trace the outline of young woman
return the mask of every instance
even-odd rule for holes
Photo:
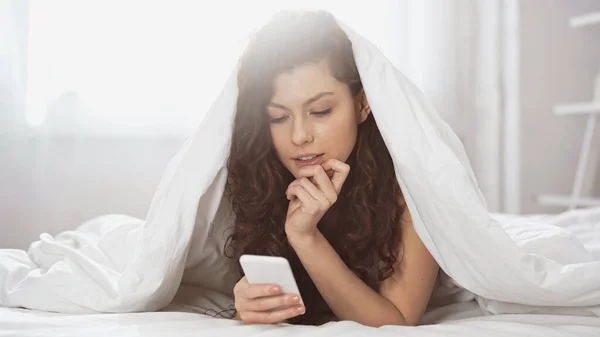
[[[354,60],[351,42],[332,16],[325,12],[285,12],[277,15],[254,36],[241,59],[238,75],[239,94],[228,167],[229,173],[227,188],[235,217],[235,227],[228,243],[236,258],[243,254],[282,256],[289,260],[304,301],[302,306],[294,294],[281,294],[276,285],[249,285],[245,278],[241,278],[234,289],[237,318],[249,323],[277,323],[320,324],[335,320],[351,320],[369,326],[396,325],[416,325],[424,313],[437,277],[439,267],[413,229],[411,218],[395,175],[393,163],[369,107]],[[271,310],[286,305],[293,305],[284,310]]]

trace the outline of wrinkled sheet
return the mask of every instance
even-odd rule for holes
[[[395,171],[413,219],[415,229],[444,272],[447,289],[465,289],[487,313],[562,312],[597,316],[600,303],[600,260],[598,254],[599,209],[564,213],[561,221],[543,216],[526,218],[492,214],[487,209],[461,142],[417,88],[410,82],[369,42],[341,23],[352,42],[358,69],[375,118],[395,164]],[[194,311],[207,313],[232,308],[231,292],[236,279],[232,261],[223,256],[222,247],[231,219],[229,205],[222,196],[227,172],[225,168],[237,96],[236,73],[235,69],[222,91],[196,132],[170,162],[160,181],[145,219],[137,219],[124,215],[108,215],[90,220],[75,230],[53,236],[44,233],[28,250],[0,250],[0,306],[26,308],[67,313],[155,311],[163,308],[173,301],[185,301]],[[588,222],[580,229],[588,240],[558,224]]]
[[[483,316],[474,301],[440,308],[429,313],[424,318],[431,318],[428,323],[433,324],[416,327],[387,326],[379,328],[373,328],[347,321],[327,324],[319,327],[282,325],[276,326],[250,326],[231,320],[213,318],[209,316],[180,312],[123,313],[115,314],[60,314],[19,309],[0,309],[0,337],[27,337],[48,336],[63,337],[98,336],[127,337],[142,336],[146,337],[181,336],[254,336],[258,337],[279,336],[371,336],[440,337],[445,336],[468,337],[498,337],[502,336],[521,337],[597,337],[600,332],[600,318],[547,315],[527,315],[523,314]]]

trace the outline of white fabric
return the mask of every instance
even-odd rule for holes
[[[32,337],[47,336],[60,337],[103,336],[119,337],[210,336],[254,336],[258,337],[293,336],[327,337],[331,336],[416,337],[445,337],[449,336],[464,337],[560,337],[597,337],[600,330],[600,319],[587,317],[546,315],[508,315],[478,316],[478,309],[474,302],[449,306],[426,314],[427,322],[437,324],[415,327],[387,326],[377,329],[360,325],[349,321],[330,323],[319,327],[305,326],[273,325],[254,326],[231,320],[211,318],[206,316],[181,312],[164,312],[75,315],[71,314],[61,314],[15,309],[0,309],[0,337]]]
[[[194,135],[168,165],[155,194],[145,221],[124,216],[111,215],[94,219],[74,231],[63,233],[55,237],[45,234],[26,251],[0,250],[0,305],[70,313],[148,311],[162,309],[175,298],[198,308],[221,310],[231,305],[231,290],[235,281],[232,261],[222,255],[222,244],[231,221],[227,202],[221,202],[227,173],[225,167],[237,97],[236,74],[234,70],[219,97]],[[584,307],[592,314],[600,304],[600,261],[593,251],[566,230],[530,219],[514,224],[519,219],[503,216],[493,216],[488,212],[461,143],[451,129],[444,123],[418,89],[396,70],[374,46],[347,27],[343,26],[352,42],[358,69],[375,118],[394,161],[397,177],[404,194],[418,234],[446,274],[460,286],[477,295],[480,304],[492,313],[505,310],[527,311],[531,307]],[[596,232],[599,221],[586,229]],[[597,211],[590,216],[598,218]]]

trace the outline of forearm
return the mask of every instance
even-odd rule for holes
[[[300,260],[323,297],[336,316],[342,320],[351,320],[368,326],[397,325],[407,325],[401,312],[388,300],[372,289],[353,273],[346,265],[323,235],[318,230],[316,234],[308,238],[296,239],[289,239]]]

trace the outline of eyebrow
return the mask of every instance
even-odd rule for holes
[[[335,94],[332,92],[321,92],[310,98],[303,103],[303,107],[304,106],[308,105],[316,101],[325,96]],[[271,102],[267,105],[277,108],[279,108],[290,111],[291,109],[283,105],[277,103]]]

